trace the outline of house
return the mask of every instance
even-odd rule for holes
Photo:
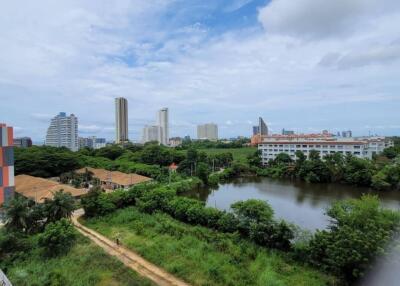
[[[133,173],[129,174],[117,171],[111,171],[103,169],[99,169],[87,167],[75,171],[77,172],[75,173],[82,174],[86,172],[91,172],[94,178],[97,178],[100,182],[101,187],[107,190],[113,190],[123,188],[121,189],[126,189],[132,186],[140,183],[147,182],[152,180],[151,178]]]
[[[66,193],[70,193],[73,197],[79,199],[83,195],[87,193],[87,190],[83,189],[79,189],[66,185],[47,179],[26,175],[19,175],[15,177],[15,183],[16,193],[33,200],[38,203],[43,203],[46,198],[49,199],[53,198],[55,192],[62,190]]]

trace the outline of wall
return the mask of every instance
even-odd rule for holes
[[[14,158],[13,135],[13,127],[8,127],[4,124],[0,123],[0,206],[11,199],[14,195],[15,190],[14,175]]]

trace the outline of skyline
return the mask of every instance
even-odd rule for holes
[[[178,1],[159,0],[155,1],[118,1],[111,3],[95,1],[56,1],[14,2],[3,3],[0,12],[0,100],[0,121],[13,126],[16,136],[30,136],[36,142],[44,140],[49,120],[61,111],[75,114],[79,119],[80,136],[93,135],[110,139],[114,138],[114,97],[125,97],[131,104],[129,110],[129,139],[140,140],[142,126],[153,123],[153,116],[163,105],[170,108],[170,137],[189,135],[195,139],[196,125],[211,121],[217,123],[221,137],[249,136],[259,116],[263,117],[272,132],[279,133],[282,128],[299,132],[319,132],[326,128],[333,133],[350,129],[356,135],[400,135],[400,81],[400,37],[400,2],[392,0],[355,0],[351,2],[340,0],[322,4],[319,0],[233,1],[216,1],[211,3],[195,0],[190,3]]]

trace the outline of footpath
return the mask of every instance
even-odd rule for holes
[[[141,275],[149,279],[159,286],[189,286],[191,285],[177,278],[176,277],[148,261],[135,252],[117,244],[104,236],[88,228],[79,223],[78,218],[83,215],[83,209],[75,211],[72,217],[72,221],[78,231],[82,234],[90,239],[107,253],[115,257],[128,267],[132,269]]]

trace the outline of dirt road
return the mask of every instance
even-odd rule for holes
[[[82,225],[78,221],[78,219],[83,213],[80,209],[73,214],[72,220],[77,230],[85,236],[91,239],[95,243],[102,248],[109,254],[117,258],[123,263],[141,275],[148,278],[158,285],[165,286],[189,286],[191,285],[177,278],[171,274],[149,262],[136,253],[122,246],[118,245],[113,241],[90,229]]]

